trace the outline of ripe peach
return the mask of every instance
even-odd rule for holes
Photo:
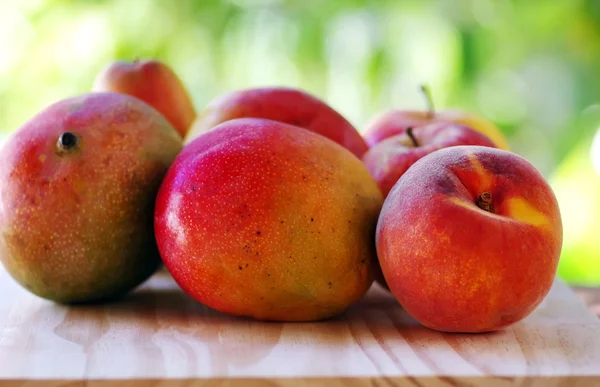
[[[436,151],[415,162],[389,193],[378,221],[376,241],[379,260],[384,277],[391,291],[406,311],[425,326],[446,332],[484,332],[502,329],[528,316],[542,301],[549,291],[555,277],[562,244],[562,222],[556,199],[548,183],[532,164],[514,153],[490,147],[472,146],[455,146]]]
[[[509,145],[505,137],[496,125],[488,119],[474,113],[456,109],[451,109],[440,111],[434,110],[430,94],[426,87],[421,88],[428,102],[429,108],[427,111],[393,109],[381,112],[374,116],[367,124],[363,136],[370,147],[390,137],[404,133],[408,127],[414,128],[436,122],[449,122],[466,126],[490,138],[497,148],[509,150]]]
[[[190,96],[184,84],[171,67],[158,60],[136,60],[132,62],[116,61],[108,64],[95,78],[92,91],[112,91],[130,95],[138,98],[150,105],[164,115],[177,131],[183,139],[196,116],[196,111]]]
[[[438,122],[415,128],[409,128],[406,132],[388,138],[370,148],[363,156],[363,161],[378,184],[385,198],[394,185],[412,164],[424,156],[442,148],[460,145],[478,145],[494,147],[493,142],[486,136],[464,125],[442,122]]]

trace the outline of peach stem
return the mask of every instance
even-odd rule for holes
[[[489,212],[493,212],[492,209],[492,194],[489,192],[484,192],[479,195],[479,197],[477,203],[476,203],[478,207],[484,210]]]
[[[408,127],[406,130],[406,133],[412,142],[414,147],[418,147],[419,145],[419,144],[415,136],[414,137],[413,129],[412,127]]]
[[[423,84],[420,87],[421,91],[424,95],[427,103],[428,109],[428,118],[433,118],[435,114],[435,110],[431,93],[428,86],[427,86]]]

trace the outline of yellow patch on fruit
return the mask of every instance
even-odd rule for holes
[[[493,180],[492,176],[483,166],[477,158],[477,157],[472,154],[469,154],[468,157],[474,171],[478,175],[479,185],[479,189],[481,192],[489,190],[493,184]]]
[[[544,227],[549,226],[550,223],[548,218],[543,213],[521,198],[511,198],[507,200],[506,207],[509,211],[506,215],[518,221],[538,227]]]
[[[472,114],[466,114],[463,112],[450,112],[446,114],[451,116],[453,121],[467,126],[487,136],[499,149],[510,150],[510,147],[506,138],[497,126],[490,121],[482,117]]]

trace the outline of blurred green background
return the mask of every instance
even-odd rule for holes
[[[0,0],[0,135],[7,136],[38,111],[57,100],[88,91],[96,74],[113,59],[160,58],[173,67],[188,87],[198,110],[214,97],[229,90],[255,86],[282,85],[302,88],[329,102],[360,129],[376,113],[389,108],[426,108],[418,87],[423,82],[430,86],[437,109],[456,107],[474,111],[494,121],[506,135],[513,150],[529,159],[549,179],[559,199],[565,231],[559,275],[571,283],[600,285],[600,134],[600,76],[600,1],[590,0],[455,0],[404,1],[332,0],[171,0],[106,0],[84,1]]]

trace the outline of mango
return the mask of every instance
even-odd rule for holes
[[[44,109],[19,128],[5,144],[0,155],[0,259],[11,276],[22,286],[38,296],[61,303],[78,303],[104,300],[122,296],[144,281],[158,268],[160,261],[153,230],[153,213],[156,194],[167,169],[182,147],[181,138],[165,118],[153,108],[138,99],[123,94],[106,92],[87,94],[61,100]]]
[[[314,321],[338,315],[363,296],[373,282],[377,266],[375,247],[375,229],[383,198],[376,183],[361,160],[344,147],[325,137],[299,127],[267,119],[253,118],[239,118],[220,124],[186,145],[170,167],[158,194],[155,213],[156,238],[165,266],[182,289],[197,301],[221,312],[263,320],[288,321]]]
[[[355,127],[335,109],[325,102],[303,90],[289,87],[262,87],[237,90],[221,95],[212,100],[194,121],[183,142],[188,143],[200,135],[210,130],[219,124],[235,118],[263,118],[297,126],[322,135],[345,147],[359,158],[370,148]]]

